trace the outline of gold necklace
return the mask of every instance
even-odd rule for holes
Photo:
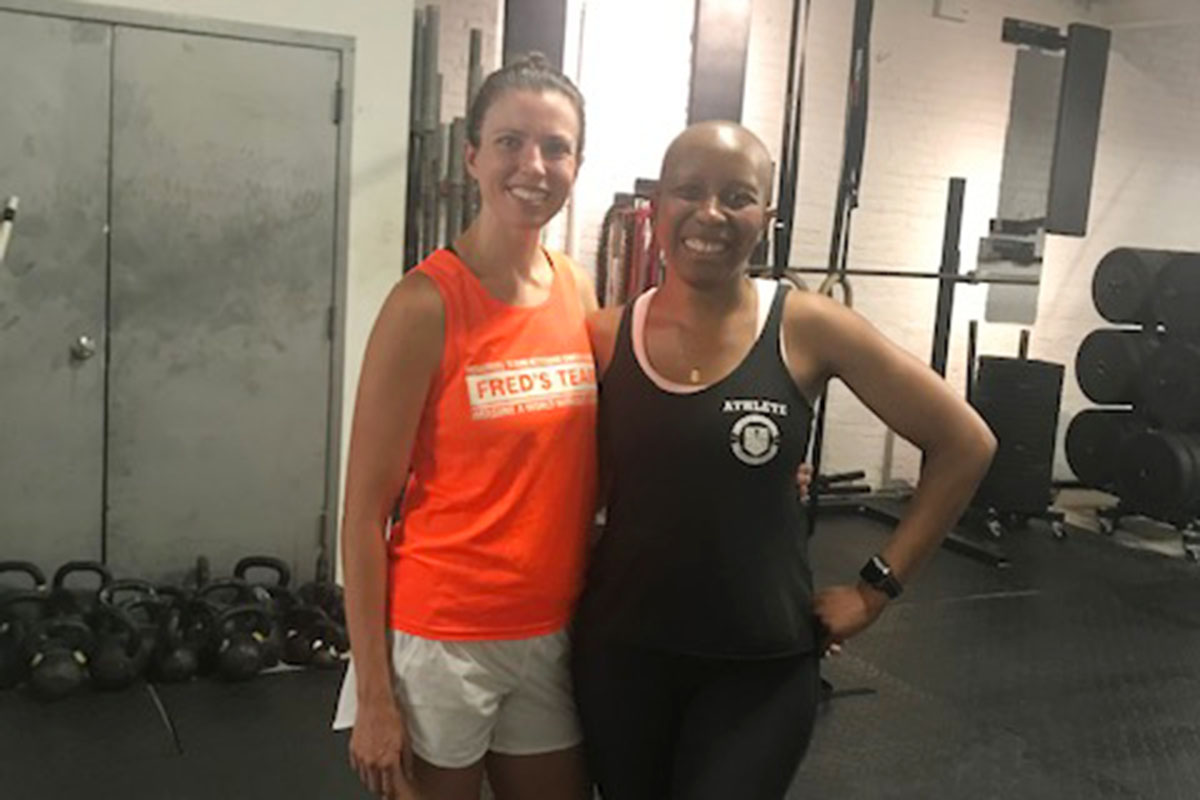
[[[701,373],[699,365],[690,355],[689,348],[685,346],[685,336],[682,326],[677,327],[678,347],[682,363],[686,364],[690,363],[693,364],[688,374],[688,381],[692,384],[699,384],[701,381]]]

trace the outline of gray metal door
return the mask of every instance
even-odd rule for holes
[[[111,26],[0,11],[0,199],[17,194],[21,205],[7,258],[0,270],[0,558],[26,558],[50,570],[67,559],[101,557],[103,442],[107,189]]]
[[[119,574],[176,574],[205,553],[216,572],[226,572],[236,558],[255,551],[274,554],[308,569],[316,552],[326,488],[330,366],[329,311],[333,299],[338,128],[333,117],[340,62],[337,52],[244,40],[119,27],[114,44],[114,67],[107,538],[108,561]]]

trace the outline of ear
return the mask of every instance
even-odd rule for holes
[[[778,215],[778,211],[777,207],[772,206],[765,209],[763,213],[762,226],[762,235],[766,235],[774,223]]]
[[[467,173],[474,179],[478,180],[476,173],[476,161],[478,154],[478,148],[472,145],[469,140],[464,143],[464,163]]]

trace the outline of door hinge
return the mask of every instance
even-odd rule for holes
[[[327,338],[331,341],[333,341],[335,337],[336,317],[336,308],[331,304],[327,309]]]
[[[334,95],[333,124],[340,125],[344,117],[344,112],[345,94],[343,86],[340,83],[335,86]]]

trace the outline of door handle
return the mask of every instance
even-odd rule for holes
[[[8,199],[0,215],[0,266],[4,262],[13,227],[15,223],[18,205],[18,197],[12,195]]]
[[[96,354],[96,344],[94,339],[85,334],[78,337],[71,347],[71,354],[74,359],[81,361],[88,360]]]

